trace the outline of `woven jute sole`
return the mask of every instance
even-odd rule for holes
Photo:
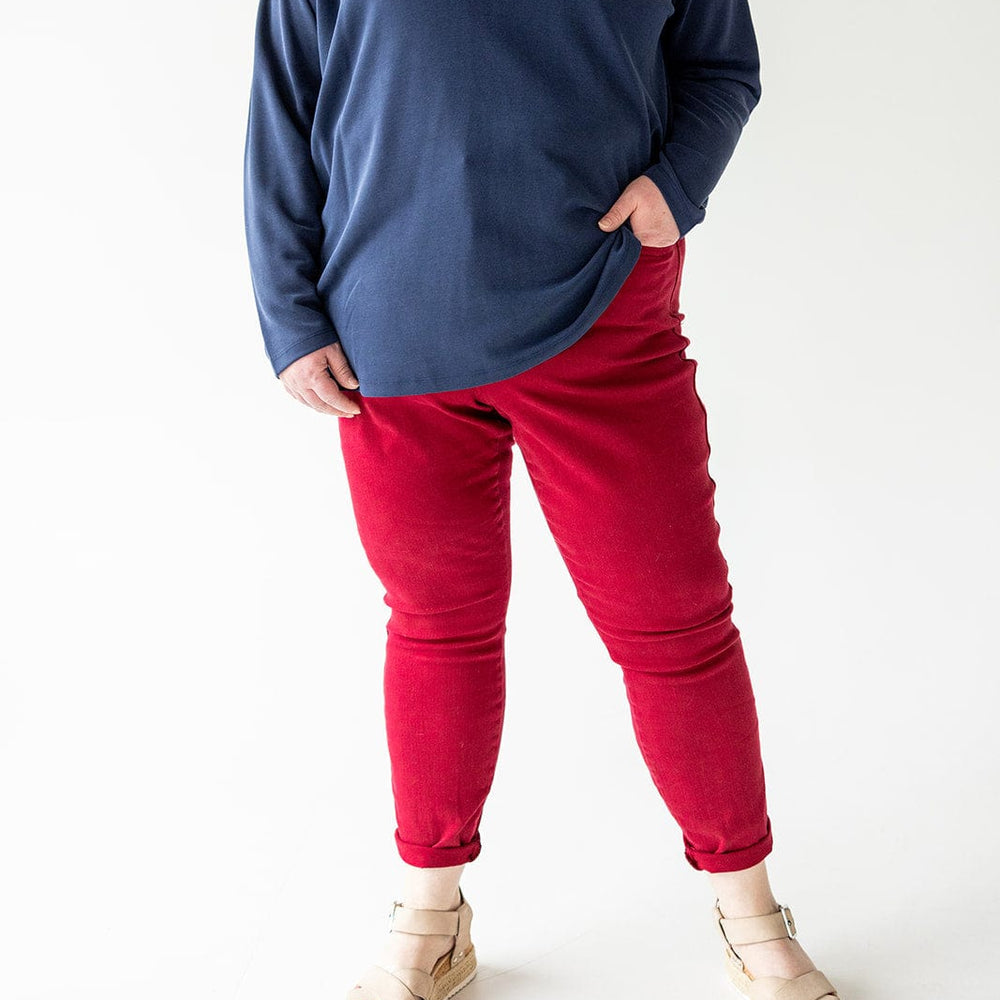
[[[436,982],[434,990],[428,1000],[448,1000],[473,981],[477,973],[477,963],[475,947],[471,946],[467,955],[456,965],[450,969]],[[446,962],[450,959],[450,955],[443,956],[442,963]]]

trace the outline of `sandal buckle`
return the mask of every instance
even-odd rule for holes
[[[402,905],[402,903],[394,900],[392,908],[389,914],[388,929],[390,933],[393,931],[394,920],[396,909]]]
[[[794,920],[790,908],[786,906],[781,906],[781,911],[786,928],[787,934],[789,938],[794,938],[796,934],[796,929]]]

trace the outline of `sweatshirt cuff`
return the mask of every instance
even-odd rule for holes
[[[684,237],[693,227],[704,220],[706,211],[704,207],[692,203],[681,184],[677,175],[665,154],[661,153],[659,160],[642,172],[657,185],[668,205],[680,232],[680,237]]]
[[[273,353],[269,350],[266,351],[276,377],[280,376],[281,372],[298,359],[323,347],[330,346],[340,341],[339,337],[333,330],[317,333],[305,340],[277,349]]]

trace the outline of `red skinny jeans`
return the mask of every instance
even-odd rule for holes
[[[475,860],[481,850],[479,824],[498,758],[505,703],[505,630],[511,575],[509,487],[513,444],[518,444],[543,513],[589,618],[622,674],[635,735],[653,782],[682,833],[685,858],[697,870],[720,872],[750,868],[772,851],[755,701],[739,631],[731,620],[732,594],[715,515],[705,409],[695,388],[696,360],[686,358],[678,299],[686,243],[646,248],[613,301],[582,337],[556,355],[513,377],[473,388],[394,397],[367,397],[350,390],[362,412],[337,422],[359,537],[389,607],[384,675],[385,716],[397,826],[394,835],[400,858],[417,867],[445,867]]]

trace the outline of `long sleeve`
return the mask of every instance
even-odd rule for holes
[[[658,161],[644,171],[658,186],[673,212],[682,237],[705,218],[708,199],[732,156],[743,128],[761,96],[759,56],[748,0],[675,0],[675,13],[667,20],[661,40],[667,71],[672,120]]]
[[[266,351],[276,376],[297,358],[340,340],[316,289],[323,236],[322,209],[324,197],[311,156],[312,121],[321,79],[314,4],[309,0],[261,0],[257,13],[244,164],[244,211],[252,284]]]

